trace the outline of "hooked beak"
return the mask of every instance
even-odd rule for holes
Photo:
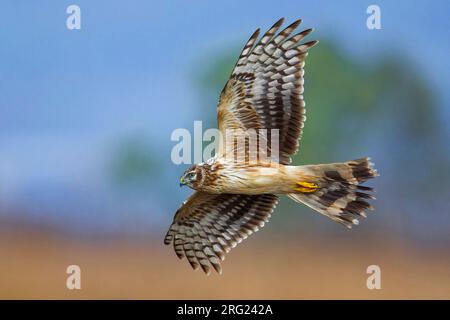
[[[186,185],[186,183],[183,175],[180,179],[180,184],[179,184],[181,188],[183,185]]]

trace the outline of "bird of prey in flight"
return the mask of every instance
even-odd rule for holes
[[[221,94],[217,109],[218,128],[223,135],[217,154],[207,161],[191,166],[180,179],[180,184],[188,186],[195,190],[177,211],[164,240],[165,245],[173,244],[176,255],[181,259],[186,257],[193,269],[201,268],[208,275],[212,266],[218,273],[222,273],[221,262],[229,251],[244,239],[264,226],[278,202],[278,196],[283,194],[323,215],[348,227],[358,224],[358,217],[366,217],[365,210],[374,208],[366,201],[374,198],[371,194],[372,188],[360,184],[378,175],[368,157],[340,163],[295,166],[291,164],[291,158],[297,151],[305,119],[305,104],[303,96],[304,71],[305,59],[309,51],[318,41],[300,42],[314,30],[308,29],[298,33],[293,32],[301,22],[299,19],[278,33],[284,19],[280,19],[258,41],[259,29],[255,31],[246,44]],[[267,146],[268,155],[276,154],[277,162],[260,155],[260,146]],[[251,132],[257,132],[257,147],[251,149]],[[244,138],[244,144],[236,143],[234,136]],[[244,154],[240,161],[235,161],[238,153]],[[230,142],[228,131],[235,133]]]

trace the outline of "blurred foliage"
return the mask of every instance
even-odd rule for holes
[[[391,171],[402,178],[409,177],[410,172],[417,172],[413,179],[427,183],[436,174],[448,180],[448,173],[442,170],[449,162],[442,146],[445,142],[443,138],[438,112],[432,91],[417,69],[403,57],[382,53],[377,60],[372,58],[365,61],[360,61],[349,55],[340,51],[332,41],[322,41],[319,45],[313,48],[306,60],[305,75],[305,95],[307,119],[299,152],[294,158],[294,163],[321,163],[347,160],[373,154],[389,158],[384,169]],[[213,127],[217,126],[215,119],[215,110],[210,106],[216,104],[218,96],[232,70],[240,50],[236,49],[229,53],[219,55],[209,69],[198,77],[198,88],[204,98],[203,103],[208,108],[205,113]],[[416,170],[423,167],[427,170]]]
[[[307,118],[299,151],[292,160],[294,164],[324,163],[344,161],[371,155],[382,176],[370,185],[377,185],[377,208],[390,215],[390,219],[397,219],[396,231],[405,229],[405,224],[413,223],[419,232],[431,218],[441,221],[442,226],[448,225],[448,221],[441,212],[448,211],[448,205],[443,209],[430,209],[431,205],[445,203],[450,189],[449,150],[433,90],[413,63],[407,57],[384,51],[366,58],[356,57],[340,50],[334,42],[321,39],[320,44],[312,49],[306,60],[305,73],[305,96]],[[222,52],[202,61],[212,61],[204,73],[196,73],[200,102],[205,107],[201,113],[207,127],[217,127],[215,106],[220,93],[234,66],[240,50],[237,46],[226,52]],[[323,224],[323,218],[311,214],[309,209],[291,201],[281,201],[277,211],[283,214],[283,219],[272,219],[272,230],[282,229],[286,233],[305,234],[319,230],[315,226],[321,224],[320,230],[327,229],[330,234],[340,231],[332,224]],[[386,228],[386,217],[378,216],[379,228]],[[299,219],[299,213],[306,213]]]
[[[130,137],[120,142],[115,149],[114,152],[111,171],[113,175],[114,181],[117,185],[127,187],[140,187],[152,184],[152,180],[157,174],[160,168],[160,162],[158,161],[153,147],[146,142],[151,140],[146,137]]]

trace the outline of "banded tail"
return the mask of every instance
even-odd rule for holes
[[[341,163],[310,165],[297,167],[299,171],[298,174],[296,192],[288,194],[289,197],[298,202],[302,203],[316,211],[350,228],[359,223],[358,217],[366,217],[365,209],[374,210],[367,200],[376,198],[370,194],[374,189],[360,184],[379,175],[368,158],[364,158]]]

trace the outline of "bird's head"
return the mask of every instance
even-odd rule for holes
[[[180,186],[186,185],[194,189],[196,189],[200,186],[202,179],[203,174],[202,169],[201,167],[197,165],[193,165],[188,169],[183,174],[180,179]]]

